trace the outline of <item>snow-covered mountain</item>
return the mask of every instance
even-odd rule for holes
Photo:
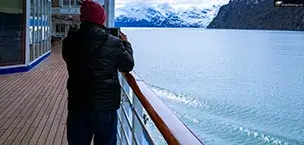
[[[115,13],[115,25],[119,27],[199,27],[204,28],[209,25],[209,24],[213,19],[216,15],[220,7],[226,3],[221,2],[215,3],[207,5],[197,6],[191,5],[180,7],[175,6],[175,8],[172,4],[166,3],[157,4],[137,3],[131,3],[121,6],[117,7]]]

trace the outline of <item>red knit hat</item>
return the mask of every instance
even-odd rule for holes
[[[85,2],[84,0],[80,9],[80,21],[85,21],[98,24],[103,25],[106,20],[107,16],[105,11],[103,7],[99,4],[90,0],[86,0]]]

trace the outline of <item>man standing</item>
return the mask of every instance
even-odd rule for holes
[[[126,35],[122,33],[121,34],[120,38],[113,36],[107,32],[107,28],[104,26],[106,18],[106,13],[102,6],[97,3],[90,1],[83,1],[80,11],[80,16],[81,24],[79,30],[69,32],[67,37],[63,41],[62,55],[67,65],[69,76],[67,84],[68,97],[67,137],[69,145],[90,145],[91,141],[94,135],[94,145],[117,145],[117,111],[120,105],[120,85],[118,77],[118,71],[126,73],[131,71],[134,66],[133,53],[131,45],[128,41]]]

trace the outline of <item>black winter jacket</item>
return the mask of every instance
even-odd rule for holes
[[[79,30],[69,32],[67,37],[63,41],[62,55],[66,62],[69,76],[67,84],[68,96],[68,111],[92,111],[97,112],[118,110],[120,104],[120,85],[118,77],[118,71],[123,72],[129,72],[134,68],[133,51],[130,43],[122,40],[108,33],[105,27],[96,24],[84,22],[81,25]]]

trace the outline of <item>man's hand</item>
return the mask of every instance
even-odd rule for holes
[[[124,41],[128,41],[127,35],[126,35],[122,32],[120,32],[120,38]]]

